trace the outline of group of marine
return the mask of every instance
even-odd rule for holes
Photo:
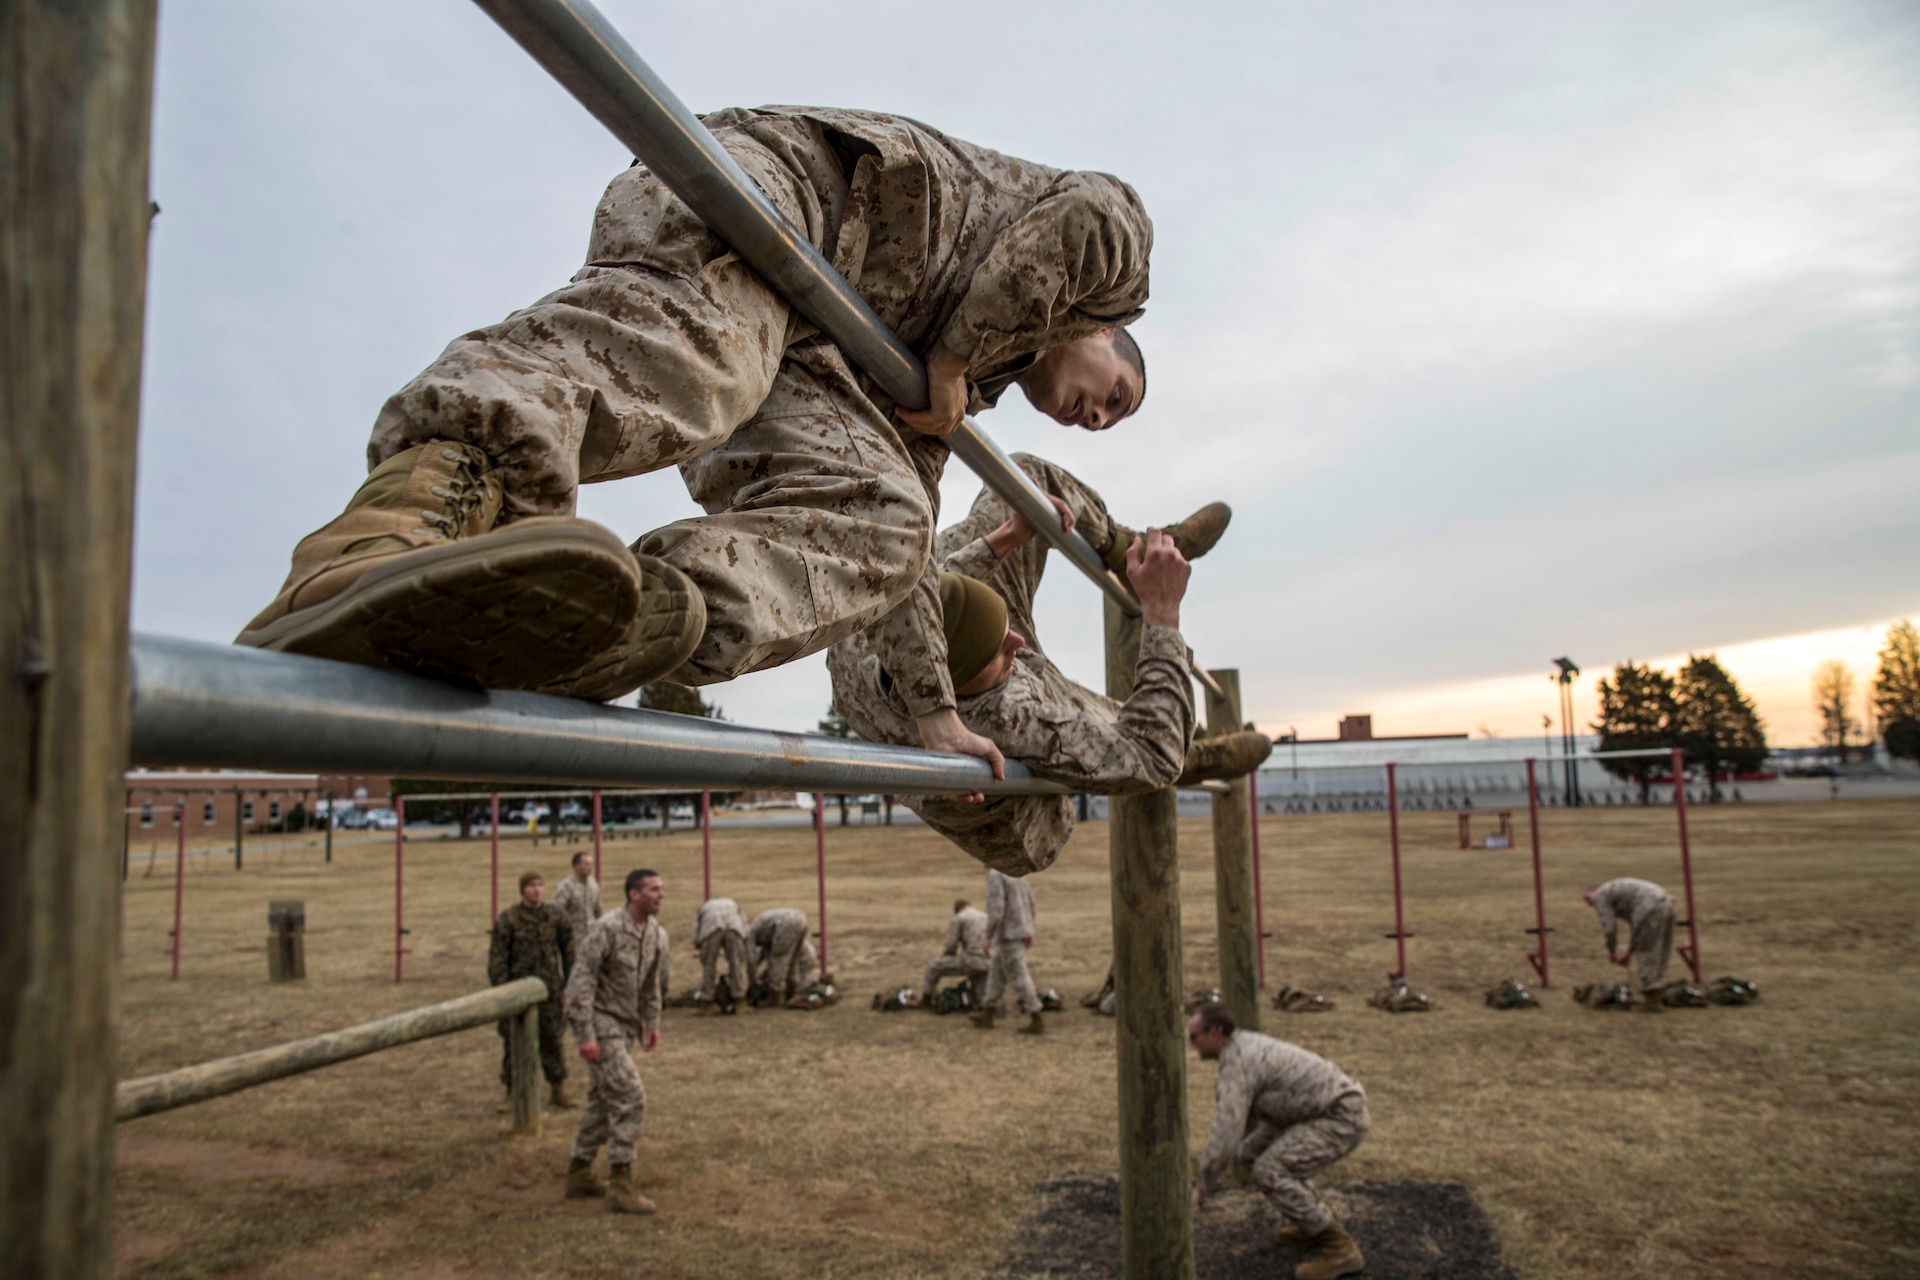
[[[1034,632],[1033,604],[1048,552],[1033,526],[986,490],[959,523],[939,530],[939,487],[953,430],[1016,385],[1034,408],[1064,426],[1103,432],[1138,411],[1148,387],[1144,357],[1129,330],[1147,300],[1152,227],[1134,189],[1106,173],[1054,169],[971,144],[904,117],[835,108],[724,109],[703,119],[741,168],[927,366],[928,408],[896,404],[639,162],[613,179],[594,214],[585,262],[568,283],[523,310],[460,336],[379,410],[367,449],[368,475],[340,515],[297,544],[283,589],[237,638],[240,643],[508,689],[609,701],[659,679],[704,686],[827,650],[836,708],[861,738],[980,757],[1000,777],[1007,757],[1080,793],[1136,793],[1252,772],[1272,746],[1257,732],[1196,736],[1188,649],[1178,629],[1190,568],[1224,533],[1230,512],[1216,502],[1173,524],[1138,531],[1113,519],[1098,493],[1060,467],[1024,454],[1016,460],[1141,604],[1142,628],[1131,697],[1117,702],[1070,680],[1048,660]],[[577,872],[555,894],[561,920],[541,915],[537,880],[499,921],[491,964],[514,975],[544,946],[572,956],[548,984],[565,995],[542,1010],[542,1059],[561,1099],[563,1016],[591,1075],[565,1189],[634,1213],[652,1210],[632,1171],[646,1095],[630,1051],[656,1047],[668,965],[660,877],[639,869],[625,877],[622,903],[602,913]],[[1354,1274],[1364,1266],[1358,1247],[1302,1180],[1356,1145],[1369,1126],[1361,1086],[1308,1051],[1245,1030],[1214,1004],[1188,1025],[1197,1052],[1221,1063],[1220,1108],[1193,1193],[1200,1206],[1233,1162],[1244,1164],[1312,1254],[1296,1271],[1305,1280]],[[1011,986],[1036,1031],[1038,1008],[1018,937],[1024,876],[1050,866],[1074,826],[1067,796],[973,796],[910,800],[926,823],[998,874],[985,926],[991,994]],[[760,981],[789,992],[809,980],[805,916],[776,910],[746,922],[713,903],[694,928],[707,988],[718,956],[764,962]],[[578,486],[676,466],[704,515],[671,521],[632,544],[574,513]],[[612,1175],[602,1184],[592,1165],[604,1145]]]

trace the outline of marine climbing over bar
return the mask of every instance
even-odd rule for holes
[[[1036,408],[1063,424],[1100,431],[1137,410],[1147,382],[1138,348],[1125,330],[1147,299],[1152,227],[1133,189],[1107,174],[1051,169],[964,142],[902,117],[836,109],[769,108],[715,112],[704,122],[768,197],[928,366],[930,407],[902,411],[720,241],[654,173],[637,163],[612,181],[595,213],[585,264],[569,283],[527,308],[460,337],[379,411],[368,447],[369,475],[341,515],[301,542],[281,593],[240,633],[240,643],[511,687],[608,700],[663,675],[698,686],[792,661],[867,628],[925,745],[993,756],[956,718],[931,553],[946,434],[1016,384]],[[706,515],[667,523],[627,547],[609,530],[574,516],[577,486],[675,466]]]

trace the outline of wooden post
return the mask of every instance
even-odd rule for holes
[[[1190,1280],[1194,1276],[1189,1139],[1186,1110],[1186,1054],[1180,926],[1176,792],[1170,788],[1143,795],[1113,797],[1109,802],[1119,1115],[1119,1155],[1123,1274],[1126,1280]],[[1108,696],[1124,700],[1133,690],[1141,623],[1124,615],[1109,597],[1105,603]]]
[[[244,793],[236,787],[235,794],[235,842],[234,869],[240,872],[243,868],[244,816]]]
[[[0,9],[0,359],[0,1232],[7,1274],[93,1279],[111,1274],[112,1094],[117,1062],[120,895],[113,842],[128,755],[128,597],[149,220],[149,140],[155,13],[153,0],[15,0]]]
[[[500,912],[499,903],[499,795],[497,791],[490,794],[490,804],[491,881],[489,927],[498,919]]]
[[[335,793],[329,789],[326,793],[328,807],[325,824],[325,863],[332,863],[333,843],[333,834],[335,818]]]
[[[170,937],[171,968],[170,980],[178,980],[180,968],[183,914],[185,843],[183,816],[185,802],[183,798],[176,812],[176,881],[174,899],[174,922]]]
[[[1261,1028],[1258,924],[1256,920],[1250,807],[1246,777],[1231,780],[1229,792],[1212,796],[1220,982],[1221,997],[1239,1027],[1258,1032]],[[1210,732],[1218,736],[1242,729],[1238,669],[1216,669],[1211,672],[1221,692],[1206,692],[1207,720]]]
[[[518,1135],[537,1136],[541,1131],[542,1112],[539,1095],[539,1086],[542,1076],[539,1054],[539,1005],[529,1005],[519,1015],[511,1020],[509,1028],[512,1111],[512,1131]]]

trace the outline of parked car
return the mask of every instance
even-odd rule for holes
[[[398,817],[392,809],[381,808],[364,812],[364,826],[368,829],[384,831],[392,831],[397,829],[399,825]]]

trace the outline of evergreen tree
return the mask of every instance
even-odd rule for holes
[[[1890,626],[1885,645],[1879,653],[1879,667],[1874,681],[1873,698],[1883,738],[1889,753],[1897,757],[1920,761],[1920,632],[1911,621],[1903,620]]]
[[[718,720],[725,719],[718,704],[707,703],[696,688],[668,680],[659,680],[643,686],[637,695],[636,706],[644,709]],[[683,801],[697,809],[699,798],[697,792],[684,795],[666,795],[658,797],[659,814],[663,831],[670,829],[672,806]]]
[[[1600,719],[1590,727],[1600,735],[1599,751],[1604,752],[1670,747],[1674,745],[1675,681],[1662,671],[1628,661],[1616,666],[1611,682],[1606,677],[1599,680]],[[1651,777],[1668,769],[1667,763],[1654,757],[1601,760],[1603,767],[1615,776],[1637,782],[1643,804],[1647,803]]]
[[[1718,802],[1720,775],[1755,771],[1767,756],[1767,747],[1763,727],[1751,701],[1713,655],[1691,656],[1676,679],[1675,745],[1683,747],[1688,763],[1707,770],[1711,800]]]

